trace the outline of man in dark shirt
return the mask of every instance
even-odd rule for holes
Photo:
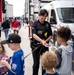
[[[48,44],[51,38],[52,38],[52,30],[51,30],[51,27],[50,24],[47,21],[45,21],[46,17],[48,16],[48,13],[47,10],[44,9],[40,10],[40,12],[39,12],[39,19],[37,21],[34,22],[33,26],[32,26],[32,40],[31,40],[31,47],[33,52],[34,51],[32,54],[33,54],[33,61],[34,61],[34,64],[33,64],[33,75],[38,75],[39,63],[40,63],[40,55],[42,55],[45,51],[48,51],[48,47],[46,47],[46,44]],[[42,70],[42,75],[46,72],[44,70]],[[37,48],[37,49],[36,48]],[[35,49],[36,49],[36,50]],[[35,51],[34,51],[35,50]]]
[[[2,24],[1,27],[2,25],[5,35],[6,40],[8,38],[8,34],[10,26],[10,24],[9,20],[5,20]]]

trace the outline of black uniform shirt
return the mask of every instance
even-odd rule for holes
[[[50,24],[46,21],[42,24],[38,21],[34,22],[34,23],[32,27],[32,34],[36,34],[38,36],[42,39],[46,40],[49,36],[52,36],[52,32]],[[40,42],[36,41],[33,37],[33,40],[35,44]]]

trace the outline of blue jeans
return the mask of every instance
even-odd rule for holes
[[[4,30],[6,40],[8,37],[9,28],[5,29]]]

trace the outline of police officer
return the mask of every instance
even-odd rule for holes
[[[34,22],[33,26],[32,26],[32,40],[31,40],[31,47],[33,52],[32,52],[32,55],[33,55],[33,61],[34,61],[34,64],[33,64],[33,75],[38,75],[38,70],[39,70],[40,57],[42,55],[42,53],[44,53],[45,51],[48,51],[48,47],[46,47],[46,44],[49,43],[49,40],[52,38],[52,30],[51,30],[51,27],[50,24],[47,21],[45,21],[46,17],[48,16],[48,13],[47,10],[44,9],[40,10],[40,12],[39,12],[39,17],[38,20]],[[46,72],[42,69],[42,75]],[[37,48],[37,49],[36,48]],[[35,49],[36,49],[36,50]],[[35,51],[34,51],[35,50]]]

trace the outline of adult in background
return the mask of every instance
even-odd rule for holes
[[[20,27],[19,22],[16,18],[12,20],[11,23],[11,28],[12,28],[14,33],[17,34],[19,33],[19,29]]]
[[[34,22],[33,26],[32,26],[32,39],[31,39],[31,47],[33,52],[34,51],[32,54],[33,55],[33,61],[34,61],[33,63],[35,64],[33,64],[33,74],[32,75],[38,75],[39,65],[40,64],[40,57],[44,52],[48,51],[48,47],[46,47],[46,44],[49,44],[50,39],[52,38],[52,30],[51,30],[51,27],[50,24],[47,21],[45,21],[48,15],[48,13],[47,10],[44,9],[40,10],[40,12],[39,12],[39,17],[38,20]],[[45,73],[45,70],[42,69],[42,75]],[[37,49],[36,49],[37,48]],[[36,49],[36,50],[35,49]],[[35,50],[35,51],[34,50]]]
[[[8,38],[8,34],[10,26],[10,24],[9,20],[5,20],[2,24],[3,25],[1,25],[3,29],[5,34],[5,38],[7,39]]]

